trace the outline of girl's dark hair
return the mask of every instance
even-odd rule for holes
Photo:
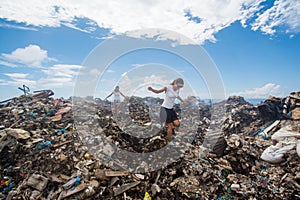
[[[171,84],[172,85],[179,84],[184,85],[184,82],[182,78],[178,78],[174,80]]]

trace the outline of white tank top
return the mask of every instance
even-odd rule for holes
[[[167,109],[172,109],[175,102],[175,99],[178,97],[179,93],[179,89],[176,91],[173,90],[173,86],[168,84],[167,89],[165,93],[166,94],[163,102],[162,107],[169,108]]]
[[[114,99],[114,101],[116,101],[120,102],[121,100],[120,96],[120,92],[118,91],[113,91]]]

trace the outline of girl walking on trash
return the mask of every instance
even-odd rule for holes
[[[119,113],[119,109],[121,100],[121,96],[120,98],[121,94],[125,99],[127,97],[119,90],[119,86],[116,86],[113,92],[107,96],[104,100],[105,102],[110,96],[114,95],[114,99],[115,109],[116,117],[118,117]]]
[[[160,110],[160,117],[161,123],[164,123],[167,128],[167,139],[170,143],[172,139],[172,135],[173,127],[179,127],[180,125],[180,121],[179,123],[178,117],[173,107],[175,103],[175,98],[179,99],[183,104],[184,100],[179,96],[179,90],[184,86],[184,82],[182,78],[177,78],[169,85],[158,90],[154,89],[150,86],[149,88],[148,86],[148,90],[158,94],[164,92],[165,92],[165,97]]]

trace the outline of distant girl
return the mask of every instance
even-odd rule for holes
[[[165,123],[167,127],[167,140],[170,142],[172,139],[172,130],[174,126],[179,128],[180,124],[177,114],[173,108],[175,101],[176,98],[180,100],[182,102],[184,102],[182,98],[179,95],[179,90],[184,86],[184,82],[182,78],[177,78],[169,85],[158,90],[151,88],[153,87],[148,87],[148,90],[158,94],[159,93],[165,92],[165,97],[160,110],[160,117],[161,123]]]
[[[114,95],[114,99],[115,109],[116,117],[118,117],[119,113],[119,109],[121,100],[121,96],[123,96],[125,98],[127,97],[119,90],[119,86],[116,86],[113,92],[107,96],[104,100],[106,101],[107,99],[108,98],[113,95]]]

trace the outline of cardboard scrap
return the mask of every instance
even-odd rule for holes
[[[298,120],[300,119],[300,108],[294,108],[296,109],[292,110],[291,119]]]
[[[96,169],[98,170],[95,170],[95,174],[98,179],[102,179],[103,180],[107,179],[111,177],[126,176],[129,174],[128,172],[124,171],[114,171],[103,169],[105,170],[100,169]]]
[[[4,131],[6,131],[7,135],[13,136],[14,138],[19,139],[29,139],[30,137],[30,133],[27,131],[22,129],[18,129],[8,128]]]

